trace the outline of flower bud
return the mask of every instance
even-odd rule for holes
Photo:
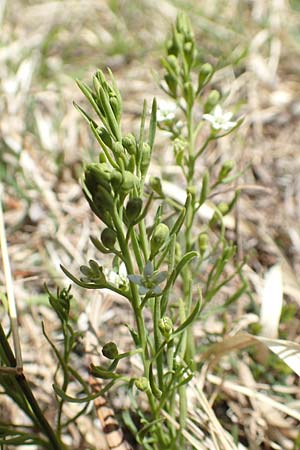
[[[173,40],[175,39],[170,39],[166,44],[167,54],[169,55],[173,55],[177,56],[179,52],[179,49],[177,45],[176,46],[176,41]]]
[[[161,181],[159,177],[150,176],[150,185],[153,191],[159,195],[159,196],[163,197],[164,195],[162,189]]]
[[[100,185],[109,191],[110,189],[110,185],[109,183],[111,175],[111,168],[108,164],[104,163],[91,163],[86,166],[84,176],[85,174],[85,183],[89,191],[93,195],[99,185]]]
[[[102,186],[98,185],[95,192],[93,196],[92,195],[93,202],[99,210],[106,210],[110,211],[113,209],[114,201],[113,203],[113,198],[110,192]]]
[[[164,76],[164,78],[166,83],[168,87],[170,92],[173,96],[174,97],[176,97],[177,93],[177,84],[178,84],[177,80],[174,76],[169,73]]]
[[[198,81],[198,91],[199,91],[208,83],[212,76],[213,72],[213,68],[211,64],[207,63],[206,63],[202,65],[199,72]]]
[[[135,379],[135,385],[140,391],[145,392],[149,392],[150,390],[150,385],[148,379],[145,377],[142,377]]]
[[[119,122],[121,115],[122,106],[117,96],[115,95],[110,95],[109,98],[109,102],[115,116],[118,122]]]
[[[110,249],[113,248],[116,242],[116,232],[113,230],[109,228],[105,228],[102,232],[101,235],[101,239],[102,243],[105,247]]]
[[[121,187],[120,187],[123,193],[127,193],[131,191],[137,183],[138,181],[137,177],[132,173],[126,170],[125,170],[123,174],[123,178],[122,182]]]
[[[124,154],[124,149],[123,145],[119,142],[115,142],[113,145],[113,149],[112,147],[113,153],[117,156],[122,156],[120,155]]]
[[[191,82],[188,82],[184,84],[184,96],[188,104],[191,105],[193,103],[194,99],[194,90]]]
[[[97,130],[96,130],[100,138],[104,143],[104,144],[110,148],[112,147],[113,143],[111,136],[108,132],[104,127],[98,127]]]
[[[169,317],[165,316],[159,320],[158,325],[159,329],[164,337],[168,340],[172,333],[173,329],[173,325],[172,321]]]
[[[169,237],[169,229],[167,225],[163,223],[159,223],[155,228],[152,235],[150,244],[151,246],[151,257],[155,256],[164,243],[166,242]]]
[[[145,176],[147,172],[151,159],[151,149],[149,145],[149,144],[144,142],[142,146],[141,164],[140,167],[142,176]]]
[[[169,55],[166,59],[169,65],[174,73],[174,74],[179,75],[180,71],[180,69],[179,65],[178,60],[175,55]]]
[[[208,237],[207,233],[203,232],[204,233],[200,233],[200,234],[198,237],[198,246],[201,257],[202,256],[204,255],[208,247],[209,240]]]
[[[216,90],[212,90],[210,93],[204,106],[204,111],[205,113],[209,113],[212,111],[219,101],[221,96],[220,97],[220,93]]]
[[[228,203],[224,202],[220,202],[218,205],[218,209],[222,215],[223,216],[224,216],[228,213],[229,209],[229,207]]]
[[[121,172],[115,169],[114,168],[111,172],[111,180],[110,178],[111,185],[114,191],[117,192],[119,189],[122,183],[122,179],[123,180]]]
[[[136,153],[136,140],[133,134],[130,133],[123,137],[122,142],[123,147],[127,150],[130,155],[132,155]]]
[[[218,176],[218,181],[220,182],[225,178],[226,178],[229,173],[231,172],[234,167],[234,162],[231,160],[227,160],[222,166]]]
[[[104,356],[109,359],[113,359],[112,360],[116,359],[119,353],[118,350],[117,345],[113,342],[108,342],[103,346],[102,351],[103,356]]]
[[[133,198],[129,200],[126,206],[126,218],[127,218],[129,222],[134,222],[138,217],[142,209],[143,204],[142,199],[137,197],[138,198]]]

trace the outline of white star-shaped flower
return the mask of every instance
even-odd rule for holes
[[[156,118],[158,123],[174,120],[177,107],[177,106],[174,102],[162,100],[158,103],[157,116]]]
[[[236,121],[232,121],[231,119],[233,115],[231,112],[223,112],[223,111],[220,105],[217,105],[214,110],[212,114],[205,114],[203,115],[203,119],[209,122],[211,126],[214,130],[222,130],[227,131],[234,127],[237,123]]]
[[[109,271],[106,273],[107,277],[107,281],[112,284],[113,284],[118,287],[127,286],[128,282],[126,267],[124,263],[122,262],[119,267],[118,272],[116,272],[113,270]]]

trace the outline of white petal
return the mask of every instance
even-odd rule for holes
[[[233,113],[231,112],[227,112],[223,114],[223,120],[227,122],[230,121],[231,117],[232,119]]]
[[[214,110],[214,117],[218,119],[222,117],[223,116],[223,112],[221,106],[219,105],[217,105]]]
[[[119,273],[120,277],[127,277],[127,272],[126,267],[124,262],[123,261],[120,265],[119,269]]]

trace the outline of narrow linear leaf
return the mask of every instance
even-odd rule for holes
[[[184,329],[185,329],[191,325],[197,317],[199,313],[201,306],[201,302],[199,299],[193,310],[186,320],[176,329],[172,335],[172,336],[177,335],[184,331]]]
[[[178,276],[182,271],[185,266],[186,265],[194,258],[199,256],[198,252],[194,251],[189,251],[191,252],[186,253],[182,258],[175,268],[174,281],[176,280]]]
[[[92,90],[83,82],[77,79],[76,82],[78,86],[82,92],[88,100],[94,109],[97,114],[101,119],[102,121],[102,115],[100,110],[95,100],[94,99]]]
[[[149,131],[149,135],[148,142],[151,149],[153,148],[155,138],[157,121],[156,119],[157,111],[157,103],[155,97],[153,100],[151,112],[150,122]]]

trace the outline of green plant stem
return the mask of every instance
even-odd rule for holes
[[[14,376],[14,377],[20,388],[24,396],[28,402],[40,427],[41,430],[48,439],[52,449],[55,450],[62,450],[67,448],[62,442],[61,443],[45,417],[38,404],[29,386],[24,374],[21,373]],[[0,326],[0,339],[1,345],[8,360],[10,365],[15,368],[16,363],[15,358],[8,342],[7,341],[5,334],[1,325]]]
[[[161,305],[160,303],[161,301],[159,297],[154,299],[154,313],[153,317],[154,327],[155,352],[158,352],[159,349],[162,341],[158,324],[161,317]],[[163,391],[163,355],[162,353],[158,353],[156,360],[157,372],[159,388]]]
[[[140,341],[143,352],[142,354],[143,358],[144,367],[149,369],[149,361],[147,364],[148,354],[146,334],[146,331],[141,309],[140,300],[137,287],[134,283],[130,282],[130,286],[132,295],[132,305],[134,312]],[[124,262],[126,266],[127,273],[132,274],[134,273],[134,270],[130,254],[123,231],[123,227],[116,208],[115,204],[112,214],[117,233],[119,244],[124,257]],[[148,369],[145,375],[145,377],[148,373]]]

